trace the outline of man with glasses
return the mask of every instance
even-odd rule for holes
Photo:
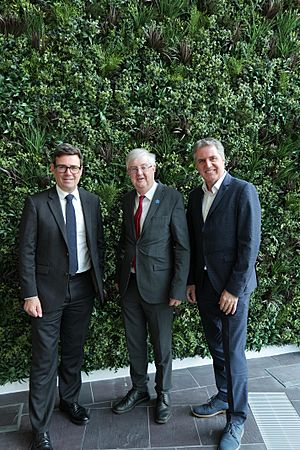
[[[118,249],[117,282],[121,298],[123,316],[130,362],[130,371],[132,388],[125,397],[113,405],[113,413],[122,414],[132,410],[136,405],[149,400],[147,367],[148,363],[147,342],[148,330],[153,346],[156,369],[155,386],[157,397],[155,412],[155,421],[160,424],[166,423],[171,415],[170,395],[172,364],[172,323],[174,308],[185,299],[185,284],[187,280],[189,265],[189,240],[183,200],[179,192],[156,181],[154,176],[156,169],[155,156],[144,149],[134,149],[128,155],[126,161],[127,172],[135,189],[126,194],[123,201],[123,218],[121,234]]]
[[[85,425],[90,420],[87,411],[78,402],[81,386],[81,370],[83,359],[83,346],[85,341],[95,297],[103,301],[103,289],[102,285],[104,246],[100,205],[98,197],[78,187],[83,168],[83,158],[79,149],[69,144],[61,144],[55,152],[50,169],[56,181],[56,186],[27,198],[21,219],[20,234],[20,274],[21,294],[24,301],[24,310],[31,316],[32,334],[32,361],[30,377],[29,411],[33,434],[32,450],[51,450],[52,446],[49,435],[49,425],[55,403],[57,374],[57,356],[58,342],[60,338],[60,363],[58,369],[60,408],[72,422],[78,425]]]

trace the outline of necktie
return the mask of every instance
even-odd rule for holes
[[[139,203],[138,207],[134,216],[134,220],[136,233],[136,238],[138,239],[140,235],[141,227],[140,225],[142,212],[142,207],[143,199],[146,197],[143,195],[142,194],[139,198]]]
[[[69,253],[69,271],[70,275],[74,275],[77,272],[78,268],[77,245],[76,221],[75,210],[72,201],[74,197],[72,194],[69,194],[65,197],[67,202],[66,207],[66,225],[67,237]]]
[[[134,216],[134,220],[136,235],[136,239],[138,239],[140,235],[140,224],[142,212],[142,203],[145,196],[141,195],[139,198],[139,203],[138,207]],[[135,271],[136,271],[136,258],[135,256],[132,262],[132,265]]]

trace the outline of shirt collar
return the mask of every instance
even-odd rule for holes
[[[77,187],[73,192],[67,192],[63,191],[56,183],[56,187],[57,193],[60,199],[61,200],[65,199],[65,198],[68,194],[72,194],[75,198],[77,200],[79,200],[79,192]]]
[[[155,180],[152,186],[144,195],[151,203],[152,200],[154,195],[157,188],[158,184]],[[141,195],[137,193],[138,199],[140,196]]]
[[[224,173],[217,181],[212,187],[211,191],[209,191],[206,185],[205,180],[202,185],[202,189],[204,192],[205,193],[209,193],[215,195],[218,191],[219,190],[222,183],[223,182],[225,177],[227,173],[226,169],[224,172]]]

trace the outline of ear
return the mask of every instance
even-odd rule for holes
[[[55,170],[55,167],[53,163],[52,162],[50,166],[50,170],[53,174]]]

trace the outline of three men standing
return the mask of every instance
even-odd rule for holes
[[[218,140],[210,138],[198,141],[194,148],[194,156],[196,167],[204,181],[202,186],[196,188],[190,193],[187,210],[187,216],[191,247],[191,262],[187,292],[188,301],[198,305],[205,334],[212,357],[216,383],[218,391],[207,403],[193,408],[193,413],[196,417],[207,418],[226,411],[227,421],[219,446],[219,450],[239,450],[244,429],[244,425],[247,415],[247,367],[245,353],[249,298],[257,283],[255,265],[259,249],[261,214],[259,201],[256,189],[252,184],[233,177],[225,171],[225,158],[223,145]]]
[[[171,405],[169,392],[171,387],[172,355],[172,324],[174,307],[180,304],[186,297],[186,286],[189,264],[189,241],[183,199],[179,192],[156,181],[154,176],[156,169],[155,156],[144,149],[134,149],[128,155],[126,160],[127,172],[135,189],[125,195],[123,202],[123,220],[118,250],[117,281],[121,298],[123,316],[130,362],[130,371],[132,388],[123,399],[113,405],[113,411],[119,415],[131,410],[139,403],[149,400],[147,367],[148,363],[147,338],[149,332],[154,350],[156,373],[155,379],[157,396],[155,415],[156,423],[165,424],[171,416]]]
[[[183,199],[179,192],[155,181],[155,155],[144,149],[133,149],[126,158],[127,172],[135,189],[126,194],[123,201],[123,220],[118,248],[117,281],[120,294],[129,356],[132,387],[125,397],[113,405],[113,411],[119,415],[131,411],[137,404],[149,400],[148,385],[148,331],[152,342],[156,367],[155,386],[157,397],[154,420],[163,425],[171,416],[172,328],[174,307],[187,297],[190,302],[198,306],[213,363],[218,392],[205,404],[193,408],[193,415],[206,418],[226,411],[227,421],[218,450],[239,450],[247,413],[247,367],[245,353],[249,296],[256,286],[255,264],[259,248],[261,214],[258,196],[253,184],[232,177],[225,169],[224,146],[214,138],[198,140],[194,149],[195,164],[204,181],[202,186],[193,190],[189,197],[186,222]],[[102,276],[103,268],[103,233],[99,201],[97,197],[77,187],[82,173],[82,156],[78,148],[63,143],[55,154],[51,168],[56,180],[56,187],[27,198],[21,221],[20,246],[21,292],[25,300],[24,309],[32,318],[32,366],[30,380],[30,417],[34,433],[33,450],[52,450],[48,429],[55,400],[57,349],[59,335],[61,340],[61,362],[59,368],[60,409],[66,412],[74,423],[85,424],[89,419],[86,409],[77,403],[81,384],[80,372],[83,358],[83,349],[95,295],[103,300]]]
[[[30,395],[29,400],[30,418],[34,435],[32,450],[53,450],[49,435],[49,425],[55,402],[57,374],[57,352],[59,337],[61,345],[61,357],[58,371],[59,381],[60,409],[65,412],[73,423],[83,425],[90,421],[86,409],[79,405],[78,401],[81,385],[81,368],[83,360],[83,350],[95,297],[103,301],[102,277],[103,273],[104,245],[100,206],[98,197],[78,187],[83,168],[83,158],[79,149],[69,144],[61,144],[54,154],[51,169],[56,181],[56,186],[48,190],[27,198],[22,215],[20,230],[20,274],[21,294],[24,301],[24,309],[31,316],[32,334],[32,361],[30,377]]]

